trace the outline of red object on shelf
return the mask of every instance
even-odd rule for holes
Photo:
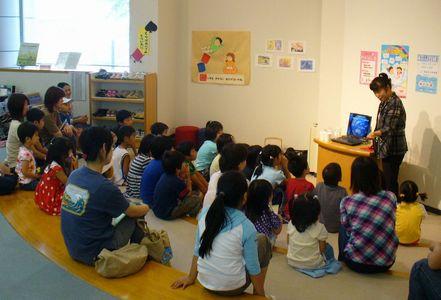
[[[189,141],[193,142],[197,147],[198,143],[198,136],[199,128],[194,126],[180,126],[175,129],[175,141],[176,145],[178,145],[183,142],[185,141]]]

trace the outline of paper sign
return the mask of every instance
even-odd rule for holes
[[[378,58],[378,52],[376,51],[361,51],[360,58],[360,69],[359,80],[360,84],[367,85],[369,85],[374,78],[375,78],[377,74]]]
[[[151,32],[147,31],[144,26],[138,29],[138,39],[137,48],[145,55],[150,55],[151,49]]]
[[[20,47],[20,48],[17,60],[17,66],[35,66],[36,64],[38,54],[39,44],[37,43],[22,43]]]
[[[416,92],[421,92],[435,94],[437,93],[437,88],[439,68],[439,55],[427,55],[419,54],[417,57],[417,65],[416,88]]]

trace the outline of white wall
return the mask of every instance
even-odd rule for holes
[[[378,101],[367,86],[359,85],[358,81],[359,71],[359,60],[360,50],[380,50],[382,44],[404,44],[410,46],[409,78],[408,82],[407,97],[403,102],[407,112],[407,123],[406,134],[408,141],[409,151],[405,158],[405,163],[401,171],[401,180],[410,179],[414,180],[420,185],[420,189],[429,193],[429,199],[428,204],[441,209],[441,92],[435,95],[415,92],[416,60],[417,54],[441,54],[441,0],[425,0],[419,1],[405,0],[373,1],[351,0],[346,2],[343,50],[344,64],[343,62],[341,109],[340,125],[345,128],[349,112],[358,112],[376,116]]]
[[[255,68],[254,63],[254,55],[264,51],[266,39],[279,38],[286,40],[303,40],[307,42],[307,53],[305,57],[316,59],[317,70],[320,70],[320,58],[321,0],[308,1],[292,0],[267,1],[261,0],[234,0],[218,1],[188,0],[181,11],[187,14],[187,23],[179,33],[185,39],[178,39],[179,43],[174,47],[181,62],[179,66],[179,81],[185,82],[185,86],[178,85],[177,101],[183,101],[185,105],[178,106],[179,122],[203,126],[207,120],[219,120],[224,124],[225,130],[235,135],[237,140],[250,143],[263,143],[264,137],[271,136],[283,137],[285,144],[306,150],[309,145],[309,131],[312,125],[317,119],[318,85],[318,73],[300,73],[293,71]],[[251,82],[249,86],[242,87],[232,86],[204,85],[192,83],[190,78],[191,34],[194,30],[214,30],[251,31],[251,56],[252,54]]]

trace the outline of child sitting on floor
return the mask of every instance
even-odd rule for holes
[[[14,93],[8,98],[7,107],[12,120],[10,123],[8,133],[6,145],[6,155],[5,164],[11,168],[15,168],[17,163],[17,159],[19,151],[21,144],[19,138],[17,134],[17,130],[20,124],[21,124],[29,109],[29,100],[27,96],[23,94],[18,93]]]
[[[206,140],[199,149],[195,163],[196,170],[200,172],[204,177],[207,181],[210,178],[209,173],[209,169],[211,164],[213,160],[217,154],[217,147],[216,142],[219,137],[223,132],[223,128],[222,124],[216,121],[208,122],[205,130],[205,134]]]
[[[45,169],[41,179],[35,190],[35,202],[38,207],[45,212],[50,215],[56,216],[61,214],[61,203],[67,179],[71,171],[71,158],[73,155],[73,145],[70,140],[64,137],[53,138],[49,146],[47,157],[47,166]]]
[[[188,165],[184,163],[185,159],[184,155],[177,151],[168,151],[164,153],[162,161],[164,172],[157,184],[154,193],[153,202],[150,204],[155,215],[159,218],[167,220],[172,220],[188,215],[192,217],[196,217],[201,207],[201,201],[202,199],[198,191],[192,193],[192,184]]]
[[[285,183],[287,178],[290,178],[291,176],[288,170],[287,163],[288,162],[286,158],[283,154],[281,148],[275,145],[266,145],[262,150],[259,156],[258,163],[256,168],[253,174],[251,181],[258,179],[264,179],[270,182],[273,187],[274,188]]]
[[[0,163],[0,195],[6,195],[11,193],[14,191],[17,184],[18,179],[17,175],[13,173],[9,167],[2,163]]]
[[[307,161],[304,157],[297,155],[293,155],[288,163],[288,168],[291,174],[295,176],[295,178],[288,178],[286,186],[286,204],[282,204],[283,210],[283,216],[286,220],[290,221],[290,207],[291,203],[295,197],[300,195],[306,192],[310,192],[314,189],[314,185],[305,179],[310,172]]]
[[[28,112],[26,117],[28,121],[36,125],[39,131],[43,129],[45,124],[44,119],[44,112],[38,108],[33,108],[28,111]],[[33,153],[36,160],[36,164],[40,167],[44,165],[46,160],[47,148],[42,145],[41,139],[39,139],[35,145],[32,148]]]
[[[208,183],[201,173],[197,171],[195,167],[192,162],[196,159],[197,155],[196,147],[193,142],[189,141],[180,143],[177,147],[176,150],[183,154],[185,157],[185,163],[188,165],[193,186],[200,190],[203,195],[207,194]]]
[[[32,147],[39,141],[38,129],[35,125],[29,122],[24,122],[18,127],[17,132],[20,141],[23,145],[19,149],[17,160],[16,172],[19,176],[19,180],[20,188],[24,190],[30,191],[34,191],[38,183],[40,176],[36,171],[36,164],[35,159],[32,152]]]
[[[169,138],[161,136],[158,136],[153,139],[151,146],[151,154],[153,159],[147,166],[144,170],[141,178],[140,195],[144,203],[150,205],[153,199],[154,193],[155,188],[157,183],[164,172],[162,164],[162,158],[165,151],[171,150],[172,146]]]
[[[211,163],[209,171],[210,177],[216,172],[220,170],[219,166],[219,162],[222,150],[225,145],[232,143],[234,143],[234,139],[232,135],[230,134],[222,133],[224,134],[220,135],[216,142],[217,152],[217,154]]]
[[[117,134],[118,138],[115,150],[113,152],[113,166],[114,174],[113,181],[116,185],[121,186],[125,184],[126,180],[129,170],[131,159],[127,148],[136,149],[135,143],[136,133],[135,129],[130,126],[122,126],[119,130]]]
[[[251,180],[251,178],[256,167],[258,158],[261,151],[262,151],[262,147],[259,145],[253,145],[248,148],[247,160],[246,161],[246,166],[243,172],[247,180]]]
[[[241,144],[228,144],[223,148],[219,164],[220,164],[220,171],[213,174],[210,179],[207,192],[204,198],[203,204],[203,208],[210,207],[216,197],[217,193],[217,187],[218,181],[222,174],[228,171],[237,171],[242,172],[245,166],[246,162],[247,150],[245,146]]]
[[[150,130],[151,134],[155,136],[167,136],[169,128],[169,126],[164,123],[160,122],[156,122],[151,125]]]
[[[323,225],[318,220],[320,212],[320,205],[317,197],[311,193],[306,193],[301,195],[293,201],[291,211],[291,221],[288,225],[287,236],[288,250],[287,257],[289,265],[293,267],[298,271],[315,278],[322,277],[327,274],[334,274],[341,270],[341,264],[335,259],[333,249],[326,241],[328,237],[328,233]]]
[[[245,201],[245,196],[247,189],[247,182],[243,174],[237,171],[230,171],[223,174],[219,180],[216,199],[211,207],[203,210],[199,216],[193,258],[190,271],[188,275],[179,279],[172,284],[172,288],[185,288],[193,284],[197,279],[203,287],[212,293],[222,296],[240,296],[252,283],[255,295],[265,296],[264,284],[268,266],[272,255],[271,246],[266,236],[262,234],[257,234],[253,225],[246,217],[241,210]]]
[[[314,190],[314,194],[318,196],[321,208],[320,218],[320,222],[325,225],[328,232],[333,233],[338,233],[340,226],[340,203],[343,198],[347,196],[346,189],[337,185],[341,180],[342,176],[340,164],[334,163],[329,163],[323,170],[322,175],[324,182],[318,184]]]
[[[400,186],[400,202],[397,207],[396,214],[396,234],[401,244],[414,245],[419,242],[421,235],[421,221],[428,215],[424,207],[421,203],[417,202],[418,198],[424,201],[426,198],[426,193],[418,193],[418,187],[414,181],[405,181]]]
[[[282,220],[277,214],[272,211],[270,205],[273,195],[273,190],[271,184],[265,180],[254,180],[249,187],[247,195],[247,202],[245,205],[245,213],[249,220],[253,223],[256,228],[257,232],[264,234],[268,237],[274,247],[277,236],[282,231]]]
[[[131,198],[140,199],[140,190],[141,180],[143,172],[152,159],[151,154],[151,145],[154,138],[153,134],[148,134],[142,138],[138,151],[138,154],[131,163],[127,177],[127,189],[125,195],[127,198]]]

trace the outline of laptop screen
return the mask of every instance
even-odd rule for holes
[[[370,116],[354,113],[350,113],[347,131],[347,135],[350,135],[362,138],[366,137],[369,133],[371,128],[371,121],[372,117]]]

